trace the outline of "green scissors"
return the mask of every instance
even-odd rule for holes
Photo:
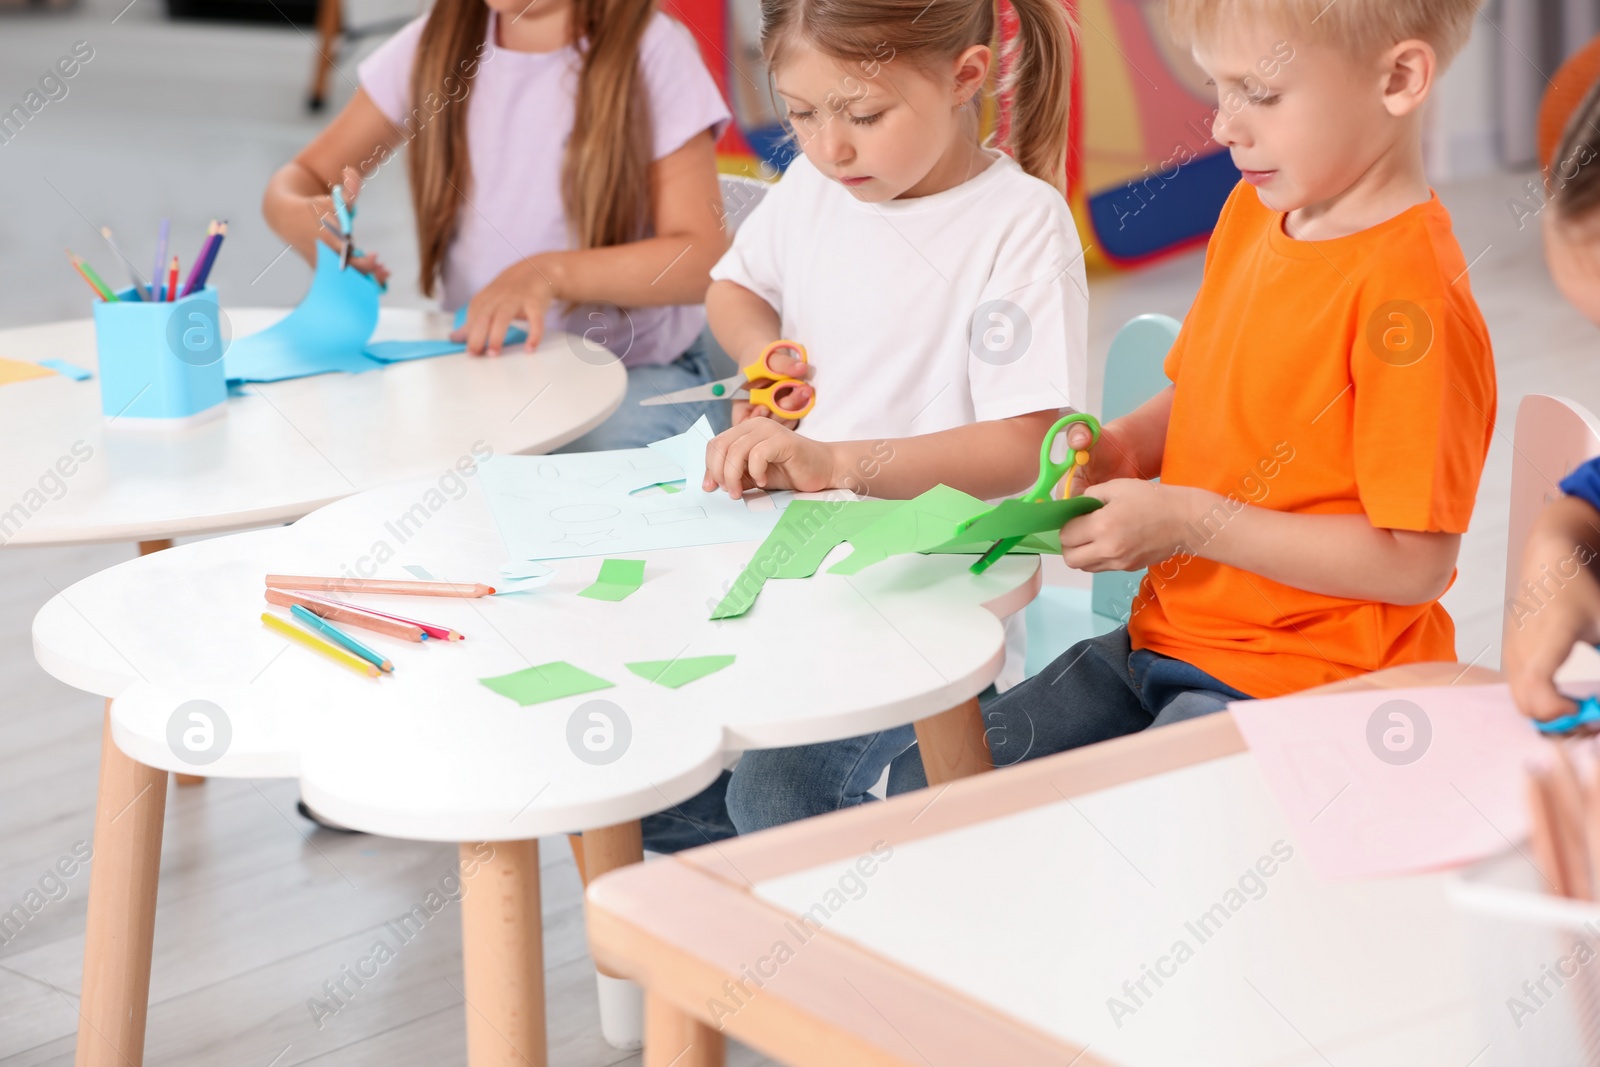
[[[1097,443],[1101,433],[1101,425],[1093,415],[1075,413],[1064,416],[1056,422],[1045,436],[1040,450],[1040,473],[1032,488],[1019,499],[1035,503],[1048,501],[1055,486],[1077,467],[1088,463],[1089,451],[1068,449],[1062,462],[1055,462],[1051,457],[1058,437],[1064,440],[1070,426],[1077,424],[1086,425],[1092,433],[1090,447]],[[998,539],[969,569],[972,574],[981,574],[1023,540],[1021,536]]]

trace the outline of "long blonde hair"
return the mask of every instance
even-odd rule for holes
[[[927,65],[953,57],[972,45],[993,45],[996,32],[995,0],[796,0],[762,0],[762,51],[770,69],[782,64],[785,50],[798,40],[829,56],[871,69],[889,57]],[[1062,189],[1070,114],[1072,59],[1076,31],[1062,0],[1008,0],[1016,19],[1016,32],[1000,55],[1000,91],[1011,112],[1001,144],[1029,174]]]
[[[640,42],[655,12],[655,0],[572,0],[572,38],[581,53],[572,132],[565,151],[561,177],[562,202],[575,248],[608,247],[641,239],[649,229],[650,113],[638,61]],[[412,202],[418,230],[421,291],[432,296],[472,182],[467,140],[467,109],[471,102],[470,85],[489,24],[489,9],[484,0],[437,0],[422,31],[413,65],[411,87],[413,114],[437,113],[417,128],[408,161]],[[429,95],[448,95],[452,103],[425,111],[424,102]],[[454,80],[465,81],[469,90],[459,98],[444,90]]]

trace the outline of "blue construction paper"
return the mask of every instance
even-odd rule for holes
[[[44,366],[76,381],[84,381],[94,377],[90,371],[61,359],[55,358],[48,358],[37,361],[40,366]]]
[[[373,342],[365,347],[364,354],[369,358],[385,364],[454,354],[466,351],[466,343],[441,339],[437,340],[397,340]],[[502,347],[520,344],[527,340],[527,330],[514,325],[509,327]],[[454,324],[455,328],[460,328],[466,321],[466,306],[457,311]]]
[[[481,465],[479,479],[512,560],[542,560],[602,555],[615,556],[658,549],[765,539],[782,513],[772,506],[758,511],[720,491],[701,492],[699,479],[710,426],[703,417],[686,433],[642,449],[536,456],[497,456]],[[675,494],[632,494],[638,488],[680,478],[685,478],[685,489]]]
[[[340,270],[338,252],[319,244],[317,263],[311,287],[299,305],[284,319],[265,330],[234,340],[223,357],[228,381],[271,382],[337,371],[360,373],[383,365],[362,353],[378,321],[380,288],[375,280],[355,268]]]

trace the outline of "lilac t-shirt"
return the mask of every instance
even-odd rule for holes
[[[439,93],[432,104],[443,107],[468,106],[467,132],[472,178],[443,267],[443,307],[454,311],[511,265],[538,253],[572,248],[560,190],[563,153],[572,128],[579,55],[573,46],[546,53],[517,52],[495,46],[497,14],[491,12],[486,41],[468,92],[455,88],[455,104]],[[650,109],[653,159],[662,159],[708,128],[717,137],[731,116],[687,29],[657,12],[641,39],[640,61]],[[582,335],[613,350],[629,366],[665,364],[678,358],[705,326],[704,305],[631,308],[622,317],[597,315],[592,307],[579,307],[570,316],[553,306],[545,328]],[[411,136],[435,115],[429,106],[412,113],[410,78],[416,48],[428,15],[421,16],[396,33],[359,66],[360,84],[382,113]]]

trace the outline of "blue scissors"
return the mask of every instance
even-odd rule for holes
[[[1548,721],[1535,721],[1536,726],[1540,732],[1547,734],[1567,734],[1589,724],[1600,723],[1600,698],[1592,696],[1582,700],[1579,705],[1579,710],[1572,714]]]

